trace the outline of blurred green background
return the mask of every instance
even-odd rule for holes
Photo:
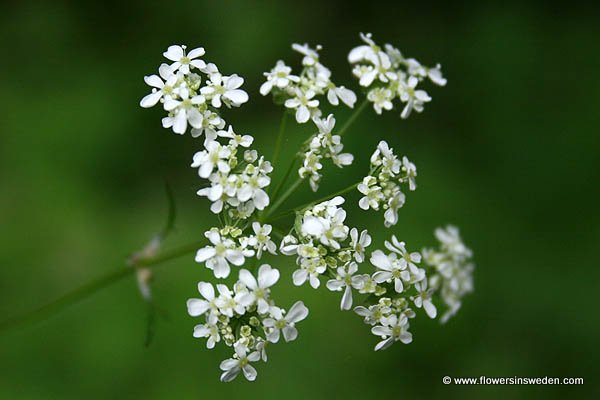
[[[598,391],[600,319],[596,307],[600,273],[598,268],[600,147],[599,131],[600,81],[600,30],[598,7],[584,3],[506,2],[497,5],[399,2],[248,2],[244,1],[102,2],[6,2],[0,7],[1,78],[0,161],[0,320],[27,310],[120,266],[129,253],[141,247],[162,225],[167,211],[162,182],[170,181],[178,204],[177,232],[164,244],[168,248],[199,237],[214,221],[206,201],[195,196],[199,181],[189,162],[201,143],[160,128],[161,109],[139,109],[138,100],[149,91],[141,78],[155,71],[168,44],[180,43],[207,48],[207,57],[225,72],[243,75],[251,103],[224,115],[239,131],[254,134],[257,148],[269,157],[282,110],[258,94],[263,75],[279,58],[296,67],[300,58],[289,49],[292,42],[323,44],[322,61],[333,70],[334,81],[358,90],[344,59],[349,49],[358,44],[358,32],[371,31],[379,42],[390,42],[425,64],[441,63],[449,82],[446,88],[427,87],[434,100],[423,113],[402,122],[398,109],[379,118],[371,111],[364,114],[343,140],[356,157],[355,165],[342,171],[330,167],[318,196],[341,189],[362,175],[375,144],[383,138],[417,164],[419,189],[409,195],[397,227],[384,231],[381,214],[365,214],[350,206],[350,223],[370,229],[380,241],[394,232],[414,249],[433,244],[432,229],[447,222],[458,225],[476,257],[475,289],[456,318],[443,326],[422,316],[411,323],[415,341],[377,354],[371,350],[376,340],[358,317],[338,310],[339,294],[291,286],[292,260],[272,261],[284,274],[274,294],[284,306],[303,298],[312,313],[301,325],[297,342],[272,347],[269,364],[258,364],[259,380],[251,384],[239,378],[232,384],[219,383],[218,363],[231,354],[224,346],[210,352],[190,334],[196,321],[186,315],[185,301],[196,294],[196,282],[211,276],[189,256],[168,263],[156,270],[154,294],[169,320],[158,320],[153,345],[143,348],[147,312],[131,277],[48,320],[0,336],[0,399],[185,399],[246,397],[264,399],[349,398],[592,398]],[[585,386],[444,386],[442,376],[536,376],[585,377]],[[291,156],[310,131],[294,124],[288,131],[286,153]],[[306,188],[289,206],[311,198]],[[338,121],[350,114],[339,107]]]

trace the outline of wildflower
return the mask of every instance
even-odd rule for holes
[[[432,68],[421,65],[417,60],[410,58],[406,59],[399,50],[388,44],[382,48],[373,41],[371,34],[361,34],[360,36],[365,44],[355,47],[348,55],[348,61],[354,65],[352,72],[359,80],[359,84],[368,89],[367,100],[371,102],[376,113],[381,114],[383,110],[393,110],[393,101],[396,99],[405,104],[401,115],[403,119],[408,118],[412,110],[422,112],[424,103],[431,101],[431,97],[423,90],[415,88],[420,81],[428,77],[435,85],[444,86],[446,82],[441,73],[441,68],[439,64]]]
[[[338,291],[344,289],[344,293],[341,300],[340,307],[343,310],[350,310],[353,301],[352,296],[352,288],[359,289],[362,285],[362,276],[353,276],[358,270],[358,265],[353,262],[348,265],[347,270],[341,267],[337,269],[337,274],[336,279],[329,280],[326,285],[329,290],[334,291]]]
[[[359,263],[362,263],[364,260],[364,254],[365,250],[371,243],[371,238],[366,229],[362,231],[359,236],[357,228],[352,228],[350,231],[351,242],[350,245],[352,247],[355,260]]]
[[[399,317],[395,315],[391,315],[388,319],[386,325],[380,325],[373,327],[371,331],[374,335],[379,336],[383,339],[375,347],[376,351],[385,349],[391,346],[396,341],[400,341],[403,343],[408,344],[412,342],[412,334],[408,330],[408,321],[407,317],[403,315]]]
[[[215,302],[215,293],[212,284],[205,282],[198,282],[198,290],[204,299],[188,299],[187,304],[188,314],[193,317],[202,315],[210,310],[212,316],[218,314],[218,307]]]
[[[295,96],[285,101],[285,107],[291,109],[295,109],[296,111],[295,117],[298,123],[304,123],[308,121],[310,117],[316,110],[319,105],[319,100],[312,98],[317,94],[312,90],[307,90],[306,92],[302,92],[299,88],[294,91]]]
[[[276,254],[276,246],[269,236],[272,230],[272,226],[267,224],[262,225],[258,222],[252,222],[252,228],[254,232],[254,235],[248,238],[248,244],[256,249],[256,257],[260,259],[263,251],[266,250],[272,254]]]
[[[236,343],[234,347],[235,352],[234,357],[223,361],[220,365],[220,369],[224,371],[220,378],[222,382],[229,382],[236,378],[241,370],[248,381],[255,381],[257,374],[257,370],[249,363],[258,361],[261,357],[259,351],[254,351],[249,354],[247,348],[240,343]]]
[[[221,172],[226,173],[230,171],[230,167],[227,161],[231,154],[231,149],[227,146],[222,146],[218,141],[211,141],[206,144],[205,150],[196,153],[193,158],[192,168],[199,168],[198,175],[203,178],[208,178],[215,167]]]
[[[281,90],[284,89],[293,82],[296,83],[301,79],[297,76],[291,74],[292,69],[286,65],[282,60],[278,60],[274,68],[269,72],[264,74],[268,79],[261,85],[260,89],[260,93],[264,96],[271,92],[272,88],[276,87]]]
[[[200,69],[206,68],[206,63],[198,58],[205,54],[204,48],[200,47],[192,50],[186,54],[186,46],[172,45],[163,53],[164,57],[174,62],[170,67],[174,72],[178,70],[187,75],[190,71],[190,66]]]
[[[200,89],[200,93],[206,96],[207,100],[210,99],[212,106],[219,109],[223,103],[228,107],[238,107],[249,100],[249,98],[247,93],[243,90],[239,89],[244,82],[244,79],[235,74],[228,76],[224,76],[218,73],[210,74],[210,79],[205,86]]]
[[[279,342],[280,334],[283,333],[284,341],[288,342],[296,339],[298,334],[295,324],[305,319],[308,315],[309,311],[302,301],[297,301],[284,316],[284,310],[277,307],[272,307],[270,310],[271,317],[263,320],[263,324],[269,331],[267,338],[269,342],[275,343]]]
[[[153,88],[151,93],[144,97],[140,102],[140,106],[146,108],[152,107],[165,98],[169,98],[173,94],[174,88],[178,78],[167,64],[162,64],[159,69],[159,76],[155,75],[145,76],[144,81]]]
[[[400,100],[406,104],[401,114],[401,118],[407,119],[413,109],[418,112],[422,112],[424,103],[431,101],[431,97],[423,90],[415,90],[416,86],[419,82],[417,78],[413,76],[411,76],[406,83],[400,83],[399,94]]]
[[[221,236],[216,228],[214,228],[204,233],[213,246],[206,246],[198,251],[194,260],[199,263],[205,263],[206,267],[213,270],[216,278],[226,278],[230,272],[230,263],[237,266],[242,266],[245,260],[244,254],[238,247],[233,240]]]
[[[190,98],[189,91],[187,88],[181,88],[178,93],[180,98],[179,100],[172,98],[165,100],[164,105],[165,110],[172,112],[174,116],[169,118],[163,125],[171,125],[174,132],[178,134],[182,134],[186,133],[188,121],[193,128],[200,128],[202,125],[202,115],[196,106],[205,102],[204,96],[197,95]]]
[[[269,308],[268,297],[270,292],[269,288],[275,284],[279,279],[280,275],[278,270],[272,268],[267,264],[263,264],[258,271],[258,280],[247,270],[243,269],[239,272],[239,280],[250,290],[242,296],[240,302],[246,306],[256,303],[257,305],[257,310],[259,314],[265,314]]]
[[[325,263],[319,258],[301,258],[301,263],[300,268],[293,272],[293,281],[294,285],[299,286],[303,284],[308,280],[311,286],[316,290],[320,285],[319,276],[325,272],[327,267]]]
[[[408,282],[410,279],[410,274],[405,263],[399,262],[395,253],[392,253],[386,256],[381,250],[377,250],[371,254],[370,262],[380,270],[373,274],[373,278],[377,283],[390,282],[394,282],[394,288],[397,293],[402,293],[404,289],[403,281]]]
[[[193,333],[193,337],[198,338],[207,338],[206,346],[208,349],[212,349],[215,347],[216,343],[220,342],[221,338],[218,326],[214,323],[208,323],[204,324],[199,324],[194,327]]]
[[[413,299],[414,303],[417,308],[423,307],[427,314],[431,319],[435,318],[437,314],[437,310],[434,304],[432,303],[431,298],[434,289],[427,289],[427,278],[424,278],[423,280],[415,284],[415,288],[418,294]]]
[[[402,171],[406,173],[406,176],[409,183],[409,189],[412,191],[416,190],[416,181],[415,179],[417,174],[416,167],[412,162],[411,163],[405,155],[402,159]]]
[[[219,293],[219,296],[215,299],[215,303],[222,314],[227,316],[231,318],[235,313],[240,315],[244,314],[246,310],[242,300],[245,294],[243,293],[235,293],[231,291],[228,287],[222,284],[217,284],[216,286]]]

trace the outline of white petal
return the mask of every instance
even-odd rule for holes
[[[343,310],[348,310],[351,308],[352,304],[352,295],[351,288],[350,286],[346,286],[346,288],[342,297],[340,307]]]
[[[188,314],[193,317],[201,315],[205,313],[209,308],[209,304],[205,300],[195,299],[189,299],[186,304],[187,306]]]
[[[293,323],[298,322],[304,319],[308,316],[309,312],[308,308],[304,304],[302,301],[297,301],[290,309],[284,318],[289,322]]]
[[[156,91],[154,92],[149,94],[144,97],[140,102],[140,106],[144,108],[148,108],[152,107],[158,103],[162,96],[162,92],[160,91]]]
[[[260,267],[258,275],[258,283],[261,288],[267,288],[272,286],[278,281],[280,277],[280,272],[276,269],[272,269],[269,265],[265,264]]]
[[[435,306],[431,301],[431,300],[428,299],[423,301],[423,306],[428,316],[433,319],[436,318],[437,314],[437,310]]]
[[[216,252],[215,248],[208,246],[198,250],[195,259],[195,261],[200,263],[203,262],[212,257],[216,254]]]
[[[198,285],[198,290],[201,295],[207,300],[213,300],[215,296],[214,289],[212,285],[212,284],[205,282],[199,282]]]
[[[226,92],[223,96],[232,102],[236,104],[242,104],[248,101],[249,98],[247,93],[245,91],[238,89],[234,89],[236,90],[230,90]]]
[[[296,119],[298,123],[305,123],[309,120],[310,116],[310,113],[307,107],[303,105],[302,105],[297,109],[296,114]]]
[[[249,271],[245,269],[241,269],[239,273],[239,280],[246,285],[249,289],[254,290],[258,287],[257,282],[255,278]]]
[[[288,342],[292,341],[296,339],[298,335],[298,332],[296,328],[288,325],[284,327],[282,331],[284,338],[285,341]]]
[[[182,110],[179,110],[175,117],[175,118],[173,126],[173,131],[176,133],[180,134],[184,134],[187,128],[187,121],[186,112],[184,109],[180,109]]]

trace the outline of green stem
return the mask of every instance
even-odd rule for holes
[[[270,218],[270,221],[275,221],[286,216],[305,209],[311,206],[322,202],[328,200],[332,198],[349,192],[356,189],[357,185],[363,181],[359,181],[349,186],[334,193],[301,205],[294,208],[281,213],[275,216]]]
[[[276,140],[275,149],[272,161],[271,162],[274,167],[278,165],[277,164],[281,150],[286,123],[287,119],[287,110],[284,110],[281,120],[278,135]]]
[[[86,298],[134,273],[138,268],[154,266],[164,262],[178,258],[193,252],[206,243],[206,239],[180,246],[176,248],[161,252],[155,256],[138,259],[129,267],[119,269],[104,275],[52,301],[33,310],[11,318],[0,323],[0,334],[10,329],[27,323],[46,318]],[[263,220],[279,208],[286,199],[294,193],[304,179],[298,178],[271,207]],[[354,184],[335,193],[283,213],[270,220],[274,220],[303,208],[345,193],[353,189],[358,184]],[[286,114],[284,114],[281,122],[273,159],[273,165],[277,162],[280,154],[286,120]],[[342,136],[369,103],[365,100],[355,111],[340,130],[338,134]],[[293,170],[295,159],[276,190],[277,195]],[[171,222],[166,225],[169,230]],[[170,222],[172,217],[168,217]]]
[[[136,272],[137,268],[154,266],[169,260],[175,259],[188,254],[196,250],[207,242],[204,240],[180,246],[160,253],[155,256],[137,260],[133,266],[119,268],[75,289],[56,299],[31,311],[25,313],[11,318],[0,323],[0,334],[12,328],[38,320],[44,319],[60,311],[89,297],[102,289],[122,280],[126,277]]]
[[[294,169],[296,162],[296,157],[294,157],[288,167],[284,176],[280,182],[278,184],[272,196],[272,198],[277,198],[280,192],[290,175]]]
[[[343,136],[356,119],[362,112],[365,109],[369,102],[365,99],[360,105],[360,106],[356,108],[354,112],[337,133],[339,136]]]
[[[285,191],[269,209],[269,212],[265,214],[264,220],[265,219],[266,220],[272,213],[278,209],[287,198],[295,192],[295,191],[303,181],[303,179],[299,177],[298,177],[296,181]]]

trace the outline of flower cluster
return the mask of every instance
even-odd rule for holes
[[[439,249],[424,249],[423,254],[425,263],[433,267],[435,272],[430,279],[430,283],[433,289],[439,290],[440,296],[442,300],[449,309],[441,316],[441,322],[445,322],[457,312],[461,306],[461,299],[473,290],[473,275],[474,266],[471,262],[472,253],[470,249],[464,245],[457,228],[453,226],[448,226],[445,228],[440,228],[436,229],[435,234],[440,243]]]
[[[330,104],[337,106],[341,101],[352,109],[356,101],[356,94],[343,86],[336,86],[331,80],[331,71],[320,62],[318,52],[322,47],[311,48],[307,45],[293,44],[292,48],[304,56],[302,62],[303,69],[299,75],[292,74],[292,69],[280,59],[271,71],[265,73],[266,80],[260,88],[260,93],[264,96],[272,93],[276,101],[284,104],[286,108],[294,110],[297,123],[306,123],[313,116],[321,117],[320,102],[317,96],[326,95]]]
[[[318,129],[318,133],[312,136],[303,150],[303,163],[298,172],[300,177],[304,179],[308,177],[310,186],[313,191],[317,191],[322,175],[320,172],[322,166],[321,162],[323,158],[329,158],[337,166],[341,168],[351,164],[354,158],[352,154],[348,153],[342,153],[343,147],[340,136],[332,134],[336,121],[332,113],[325,120],[315,116],[313,120]]]
[[[216,343],[221,342],[234,349],[233,357],[223,361],[220,365],[222,372],[221,381],[228,382],[236,378],[241,371],[248,381],[256,380],[257,370],[250,364],[260,360],[267,361],[266,347],[270,343],[277,343],[282,335],[286,342],[295,340],[298,334],[295,324],[308,316],[308,310],[301,301],[296,302],[287,312],[275,305],[270,295],[270,288],[277,283],[280,277],[279,271],[264,263],[258,270],[257,278],[247,269],[240,269],[238,280],[233,286],[233,290],[222,284],[216,284],[216,291],[211,283],[203,282],[198,283],[198,290],[202,297],[189,299],[187,303],[188,314],[194,317],[204,316],[204,323],[194,326],[193,336],[197,338],[206,338],[206,346],[210,349],[214,348]]]
[[[158,75],[144,77],[153,90],[139,103],[146,108],[161,103],[167,113],[162,126],[182,135],[191,127],[192,137],[204,137],[202,149],[193,155],[192,166],[204,182],[197,195],[208,199],[218,222],[203,233],[207,243],[196,252],[195,260],[213,272],[215,279],[238,278],[233,285],[199,282],[198,287],[201,297],[187,300],[188,314],[204,320],[194,328],[193,337],[206,339],[206,345],[210,350],[220,342],[233,349],[233,356],[220,364],[222,381],[229,382],[241,373],[252,382],[258,375],[252,363],[267,359],[266,349],[270,343],[294,341],[299,333],[294,325],[308,317],[308,308],[299,300],[286,311],[276,305],[270,291],[280,279],[279,271],[264,263],[256,270],[251,267],[266,254],[277,255],[278,247],[270,236],[274,233],[282,237],[278,253],[295,258],[296,268],[290,275],[295,286],[307,284],[316,289],[324,282],[326,289],[341,294],[340,309],[356,311],[379,339],[374,350],[385,349],[397,341],[408,343],[412,342],[409,320],[416,317],[415,309],[420,309],[432,319],[439,315],[434,300],[443,302],[442,323],[456,313],[464,296],[473,289],[471,251],[464,245],[456,227],[435,230],[440,248],[411,251],[393,234],[383,249],[366,253],[373,240],[367,231],[349,226],[342,196],[297,207],[296,217],[290,229],[269,225],[278,219],[270,215],[299,187],[300,179],[277,198],[293,168],[293,163],[275,191],[273,205],[267,192],[273,168],[267,160],[252,148],[254,137],[238,133],[220,114],[222,107],[238,107],[249,100],[247,93],[240,88],[244,81],[237,75],[222,75],[216,65],[200,59],[206,53],[202,47],[187,51],[185,46],[170,46],[164,54],[170,63],[161,64]],[[352,109],[357,99],[354,92],[331,82],[331,71],[320,62],[317,48],[295,44],[291,47],[302,55],[302,70],[297,75],[282,61],[278,61],[260,88],[261,95],[273,94],[274,100],[294,112],[297,123],[314,122],[318,130],[301,147],[302,165],[297,172],[301,179],[308,179],[312,190],[318,190],[326,158],[339,167],[350,165],[355,157],[343,152],[342,131],[334,135],[336,120],[332,114],[322,117],[320,96],[325,96],[331,105],[345,104]],[[353,49],[348,56],[361,86],[367,89],[366,97],[378,114],[393,107],[392,101],[397,97],[405,105],[401,117],[406,118],[413,109],[419,113],[431,98],[416,85],[427,78],[442,87],[446,83],[438,66],[428,69],[413,59],[405,59],[398,50],[389,45],[383,50],[374,43],[370,35],[361,35],[366,44]],[[361,209],[383,210],[385,227],[398,223],[398,211],[405,201],[402,185],[412,192],[416,189],[416,166],[405,157],[399,159],[385,141],[381,141],[371,157],[369,173],[356,188],[363,195],[358,204]],[[278,156],[285,127],[282,123],[274,158]],[[359,108],[344,126],[344,131],[364,106]],[[353,186],[338,194],[354,190]]]
[[[242,266],[245,262],[245,258],[255,256],[259,260],[264,250],[276,255],[276,246],[269,236],[273,226],[266,224],[262,226],[259,222],[255,222],[251,225],[255,235],[247,236],[242,236],[242,229],[231,226],[226,226],[220,229],[216,228],[212,228],[205,233],[205,237],[209,240],[210,244],[198,250],[195,259],[199,263],[204,263],[207,268],[213,271],[216,278],[226,278],[230,275],[231,268],[230,264],[237,266]]]
[[[205,143],[205,148],[194,155],[191,166],[198,169],[199,176],[208,180],[209,186],[199,189],[197,195],[207,197],[212,203],[210,210],[216,214],[220,214],[225,208],[229,211],[224,214],[229,218],[247,219],[257,210],[262,210],[269,205],[270,201],[269,197],[264,189],[270,184],[271,180],[269,176],[272,170],[270,162],[258,157],[256,150],[247,150],[253,141],[253,136],[236,134],[230,125],[229,130],[216,132],[218,137],[228,139],[228,144],[222,144],[216,140]],[[240,147],[245,149],[242,154]]]
[[[362,181],[357,188],[360,193],[364,195],[359,201],[359,207],[364,210],[372,209],[377,210],[381,208],[385,210],[384,215],[384,226],[389,227],[395,225],[398,221],[398,211],[404,204],[406,199],[405,195],[401,190],[401,184],[407,184],[410,191],[416,190],[416,177],[417,173],[415,165],[405,157],[400,161],[385,141],[381,141],[372,155],[370,161],[371,166],[370,173]]]
[[[151,75],[144,78],[146,83],[152,87],[152,92],[141,100],[140,105],[145,108],[149,108],[161,102],[164,109],[168,114],[162,121],[164,128],[171,128],[176,134],[185,134],[189,124],[192,128],[192,136],[197,137],[205,133],[207,139],[214,138],[216,131],[224,128],[225,122],[219,114],[218,109],[224,105],[228,107],[238,107],[249,100],[247,93],[240,89],[244,79],[235,74],[227,76],[220,73],[216,65],[212,63],[207,63],[200,58],[205,54],[204,48],[200,47],[186,53],[186,46],[172,45],[163,54],[165,58],[173,63],[169,64],[164,63],[159,67],[159,75]]]
[[[367,100],[371,102],[375,111],[379,114],[384,110],[392,110],[394,101],[397,97],[405,105],[401,113],[401,118],[408,118],[412,110],[419,112],[423,111],[424,103],[431,101],[431,97],[423,90],[417,89],[417,85],[422,81],[427,78],[436,85],[442,86],[446,85],[446,79],[442,76],[440,64],[432,68],[421,65],[415,58],[405,58],[400,51],[389,44],[384,45],[384,50],[373,41],[371,34],[360,34],[361,38],[365,44],[352,49],[348,56],[348,61],[354,65],[353,73],[359,80],[359,85],[367,89]]]
[[[351,229],[345,225],[346,211],[340,207],[345,201],[343,197],[339,196],[318,204],[298,215],[296,223],[292,233],[283,238],[280,248],[282,254],[290,256],[296,256],[296,262],[299,267],[293,274],[293,283],[298,286],[303,285],[306,281],[315,289],[319,287],[321,276],[330,278],[327,282],[327,288],[333,291],[344,291],[341,302],[341,309],[349,309],[352,305],[352,289],[363,290],[367,281],[365,276],[355,275],[359,264],[365,261],[365,250],[371,243],[371,238],[366,230],[360,233],[355,227]]]

